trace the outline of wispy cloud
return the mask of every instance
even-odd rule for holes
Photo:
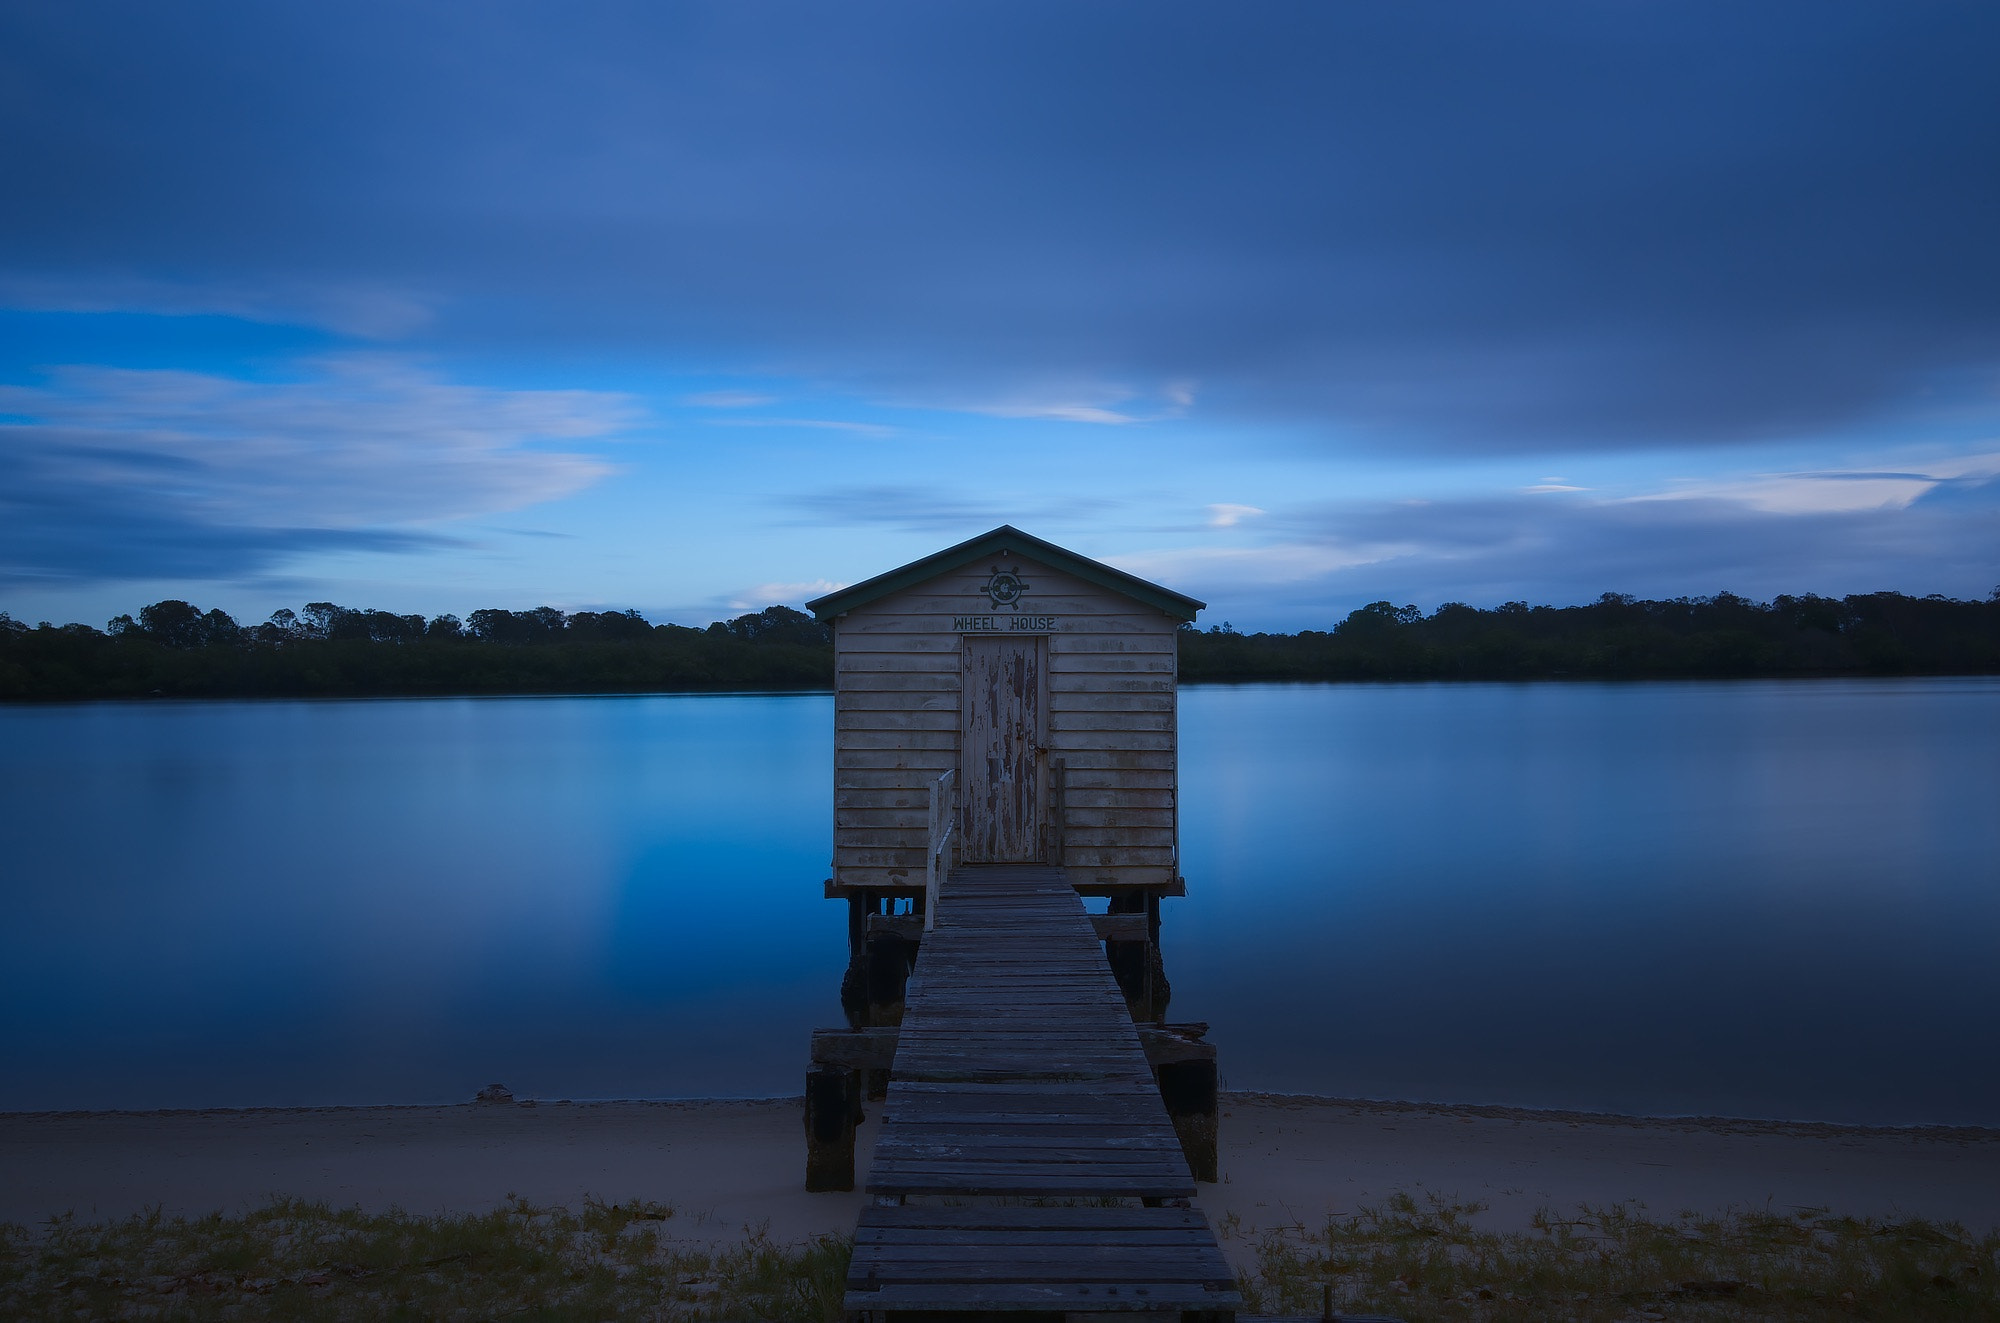
[[[1955,482],[1985,480],[2000,474],[2000,453],[1954,457],[1921,471],[1831,470],[1760,474],[1747,477],[1682,481],[1665,490],[1626,499],[1640,501],[1707,500],[1731,502],[1776,514],[1807,514],[1907,508],[1942,485]]]
[[[1355,542],[1335,538],[1322,541],[1292,539],[1251,547],[1189,547],[1136,551],[1117,558],[1121,568],[1161,582],[1186,588],[1189,584],[1226,586],[1227,593],[1241,597],[1246,589],[1259,590],[1322,580],[1327,576],[1420,553],[1422,542],[1408,538],[1375,543]]]
[[[1031,532],[1098,523],[1122,505],[1116,500],[1094,497],[1061,497],[998,492],[988,497],[969,498],[957,490],[913,484],[853,485],[785,496],[775,502],[788,523],[835,527],[877,527],[915,533],[967,537],[1008,522]]]
[[[728,609],[741,612],[756,611],[772,605],[797,605],[848,586],[845,582],[822,579],[804,581],[764,583],[741,591],[727,598]]]
[[[1360,603],[1387,598],[1431,607],[1445,600],[1577,602],[1609,590],[1668,597],[1727,589],[1763,598],[1785,592],[1935,591],[1983,597],[2000,575],[2000,480],[1975,475],[1934,482],[1918,500],[1773,501],[1763,492],[1643,500],[1507,495],[1482,498],[1333,504],[1277,510],[1257,525],[1267,540],[1246,547],[1193,543],[1127,556],[1119,564],[1207,599],[1238,621],[1263,619],[1291,628],[1337,619]]]
[[[0,572],[14,578],[133,577],[155,573],[164,554],[177,574],[224,578],[265,570],[293,549],[338,546],[403,549],[439,544],[434,524],[511,510],[575,494],[613,470],[594,455],[542,446],[604,438],[637,419],[626,397],[586,391],[502,390],[456,384],[397,360],[374,356],[336,358],[303,365],[299,380],[266,383],[192,372],[73,367],[54,372],[44,384],[0,386],[0,498],[10,510],[0,541]]]
[[[992,397],[959,400],[942,406],[953,410],[1003,418],[1119,426],[1168,420],[1184,416],[1194,403],[1194,387],[1190,381],[1169,382],[1153,398],[1124,386],[1102,383],[1058,384],[1028,386]]]
[[[681,396],[681,403],[694,407],[710,409],[738,409],[759,407],[777,402],[777,396],[742,390],[714,390]]]
[[[424,328],[430,344],[567,355],[586,344],[622,361],[701,360],[704,381],[757,381],[774,363],[850,395],[960,401],[977,413],[1118,427],[1193,405],[1316,438],[1343,451],[1538,454],[1752,443],[1911,425],[1963,406],[1991,417],[1991,368],[2000,338],[2000,249],[1991,240],[2000,118],[1985,111],[2000,20],[1991,6],[1858,6],[1809,26],[1784,6],[1583,8],[1555,42],[1538,6],[1492,6],[1443,29],[1406,7],[1258,7],[1225,25],[1171,24],[1118,6],[1023,11],[998,24],[960,5],[901,10],[779,3],[774,22],[735,12],[690,27],[669,6],[579,25],[553,7],[496,14],[476,60],[452,23],[348,6],[261,7],[255,20],[149,5],[107,25],[87,6],[44,6],[13,28],[0,148],[2,262],[33,306],[198,308],[309,321],[373,338]],[[277,77],[244,52],[296,51]]]
[[[891,425],[839,419],[792,417],[776,418],[737,418],[725,417],[709,420],[711,424],[763,429],[774,428],[794,428],[833,431],[876,439],[887,439],[908,434],[905,430]]]
[[[169,316],[219,315],[263,323],[310,326],[365,340],[400,340],[432,324],[436,314],[436,300],[405,289],[360,279],[325,283],[274,281],[242,282],[224,279],[185,283],[153,277],[101,274],[60,279],[17,273],[0,273],[0,306],[31,311],[97,313],[144,313]]]
[[[968,411],[1004,418],[1031,419],[1109,425],[1125,425],[1143,420],[1138,416],[1105,406],[1060,399],[995,401],[965,406]]]
[[[1217,503],[1205,507],[1209,513],[1208,526],[1215,528],[1227,528],[1237,526],[1247,519],[1255,518],[1268,513],[1261,508],[1245,504]]]

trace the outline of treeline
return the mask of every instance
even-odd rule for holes
[[[1860,674],[1971,674],[2000,672],[2000,588],[1985,602],[1879,593],[1843,597],[1781,596],[1765,604],[1730,594],[1656,601],[1609,593],[1587,606],[1553,607],[1511,602],[1490,610],[1449,602],[1427,616],[1416,607],[1380,601],[1353,612],[1331,630],[1281,634],[1238,634],[1225,625],[1201,631],[1185,626],[1179,638],[1180,677],[1185,681],[1740,677]]]
[[[0,611],[0,701],[138,697],[262,697],[825,689],[833,682],[829,630],[809,615],[780,605],[701,628],[649,623],[639,613],[484,610],[429,618],[316,603],[244,626],[222,612],[171,599],[115,619],[103,631],[79,624],[29,627]],[[1430,613],[1384,601],[1358,609],[1332,628],[1288,634],[1240,634],[1227,625],[1179,631],[1180,677],[1186,681],[1732,677],[1861,674],[2000,674],[2000,588],[1986,602],[1880,593],[1839,598],[1782,596],[1766,604],[1728,594],[1654,602],[1611,593],[1588,605],[1560,608],[1513,602],[1488,610],[1451,602]]]
[[[114,619],[104,631],[76,624],[30,628],[0,612],[0,701],[138,697],[265,697],[750,690],[774,691],[831,687],[831,640],[827,628],[803,613],[780,605],[702,629],[647,622],[639,613],[481,610],[464,617],[405,615],[314,602],[299,612],[281,610],[261,624],[241,625],[225,613],[170,599]]]

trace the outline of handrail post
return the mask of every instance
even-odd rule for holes
[[[1050,764],[1050,863],[1059,867],[1066,865],[1066,836],[1067,814],[1066,793],[1067,771],[1066,758],[1054,758]]]
[[[929,787],[928,824],[926,858],[926,896],[924,929],[928,931],[935,927],[941,873],[956,823],[955,784],[955,769],[948,769],[937,777]]]
[[[925,910],[924,927],[927,932],[934,927],[938,895],[938,866],[937,847],[941,809],[940,785],[934,781],[929,788],[925,880]]]

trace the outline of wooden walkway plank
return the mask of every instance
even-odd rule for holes
[[[867,1192],[887,1201],[917,1196],[1040,1197],[1103,1200],[1097,1207],[883,1205],[865,1210],[858,1225],[845,1305],[851,1316],[1034,1312],[1228,1315],[1242,1306],[1229,1269],[1202,1214],[1184,1207],[1157,1206],[1195,1194],[1185,1155],[1096,932],[1064,870],[1039,866],[987,866],[955,870],[941,883],[934,926],[924,934],[908,986]]]
[[[872,1207],[861,1214],[845,1306],[850,1311],[932,1313],[1037,1311],[1167,1313],[1226,1313],[1241,1307],[1232,1274],[1203,1218],[1190,1210],[1167,1208],[1008,1208],[1005,1217],[971,1215],[965,1208]]]

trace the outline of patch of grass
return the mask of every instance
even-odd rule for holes
[[[1301,1227],[1267,1234],[1257,1245],[1257,1266],[1240,1283],[1253,1312],[1317,1316],[1329,1284],[1337,1310],[1393,1314],[1418,1323],[1434,1320],[1507,1323],[1513,1320],[1588,1323],[1646,1319],[1815,1321],[2000,1319],[2000,1234],[1972,1235],[1956,1224],[1835,1217],[1820,1209],[1784,1214],[1745,1210],[1714,1218],[1688,1214],[1657,1221],[1633,1206],[1579,1209],[1573,1217],[1539,1213],[1530,1232],[1494,1232],[1473,1225],[1483,1205],[1401,1195],[1315,1230]]]
[[[850,1246],[844,1237],[826,1236],[798,1244],[780,1244],[757,1232],[722,1247],[676,1241],[672,1209],[666,1205],[587,1203],[581,1211],[516,1202],[491,1213],[426,1217],[395,1211],[373,1214],[298,1200],[281,1200],[239,1217],[168,1218],[157,1211],[113,1222],[83,1223],[64,1215],[34,1229],[0,1223],[0,1316],[10,1320],[158,1319],[211,1320],[278,1317],[305,1320],[382,1319],[465,1320],[515,1318],[543,1320],[761,1320],[830,1323],[838,1319]]]

